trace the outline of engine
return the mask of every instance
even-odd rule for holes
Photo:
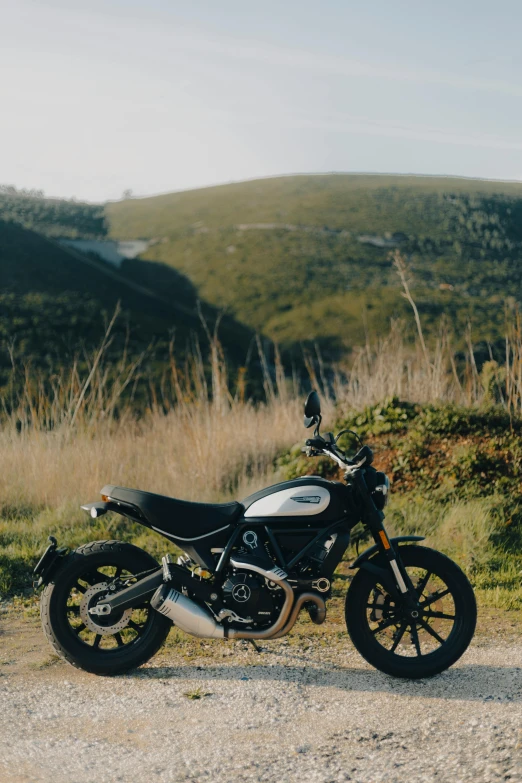
[[[271,625],[278,618],[284,599],[283,591],[279,588],[271,589],[263,578],[248,572],[232,573],[223,584],[222,593],[222,598],[224,606],[233,612],[245,621],[251,622],[257,626]]]

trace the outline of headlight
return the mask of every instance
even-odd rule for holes
[[[389,499],[389,495],[390,483],[388,477],[383,472],[376,472],[374,479],[374,485],[371,491],[372,498],[376,507],[380,510],[384,509],[388,503]]]

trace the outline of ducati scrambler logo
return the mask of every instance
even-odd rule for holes
[[[292,497],[291,499],[296,502],[300,503],[311,504],[319,504],[321,500],[321,497],[316,495],[309,495],[307,496],[302,496]]]

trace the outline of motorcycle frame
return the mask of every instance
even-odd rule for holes
[[[262,528],[266,534],[275,556],[277,565],[286,571],[290,570],[323,538],[328,536],[337,531],[349,533],[351,529],[356,523],[349,524],[347,517],[343,518],[327,526],[320,526],[310,523],[301,527],[294,526],[280,527],[281,524],[288,524],[288,520],[280,521],[275,520],[269,525],[265,519],[259,519],[239,520],[223,551],[214,571],[215,575],[221,574],[228,564],[234,545],[244,529],[249,528]],[[276,535],[302,535],[316,533],[290,560],[286,561]],[[334,566],[332,572],[341,560],[348,545],[348,542]]]

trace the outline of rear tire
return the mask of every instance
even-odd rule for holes
[[[51,645],[59,656],[74,666],[98,675],[115,675],[140,666],[154,656],[163,644],[172,626],[171,622],[150,607],[148,600],[127,616],[123,613],[110,621],[114,623],[119,619],[122,626],[115,634],[98,635],[85,626],[85,609],[81,607],[82,594],[102,583],[105,571],[107,583],[117,573],[136,574],[157,568],[158,564],[154,558],[144,551],[130,544],[116,541],[98,541],[82,546],[67,556],[59,570],[43,591],[40,604],[41,618],[43,629]]]
[[[419,619],[415,621],[401,613],[401,609],[380,583],[378,575],[364,569],[359,570],[351,584],[346,597],[345,615],[348,632],[354,645],[365,660],[380,671],[397,677],[415,679],[436,675],[453,665],[463,654],[472,640],[475,631],[477,612],[475,596],[467,577],[453,561],[438,551],[418,546],[402,546],[400,550],[401,559],[414,585],[418,587],[420,605],[426,602],[420,613]],[[376,565],[385,566],[385,562],[378,557],[371,559]]]

